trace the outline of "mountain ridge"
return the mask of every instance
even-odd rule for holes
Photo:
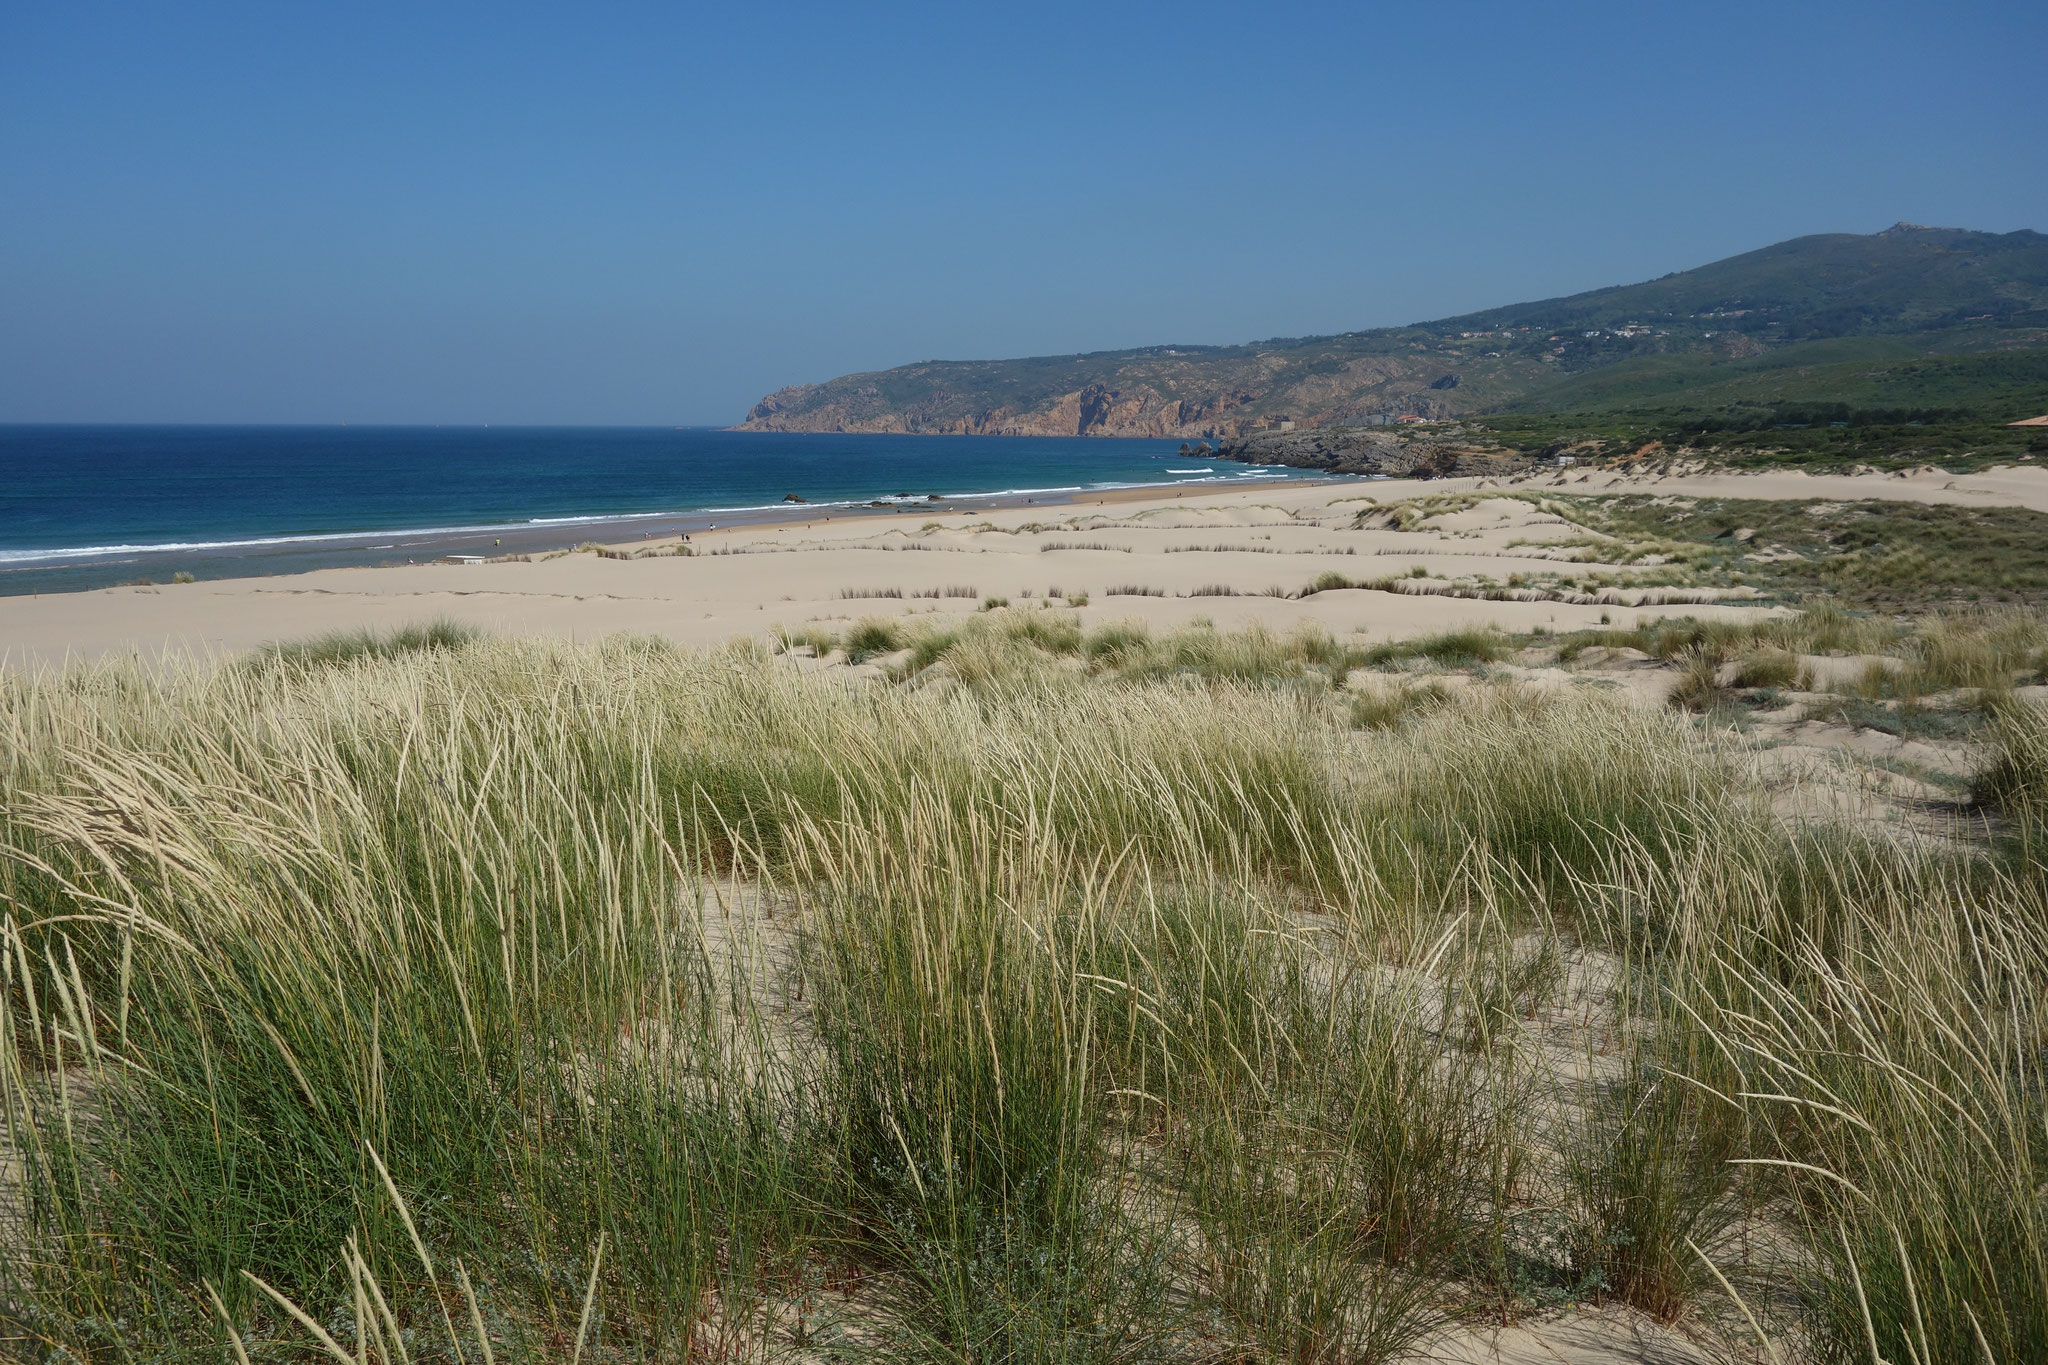
[[[1400,327],[1225,345],[1164,345],[1007,360],[929,361],[782,388],[754,405],[736,430],[1235,438],[1255,431],[1386,422],[1404,415],[1435,419],[1545,407],[1546,395],[1626,391],[1637,374],[1660,376],[1665,400],[1733,378],[1742,364],[1772,355],[1796,366],[1802,346],[1862,338],[1865,350],[1931,355],[2048,347],[2048,235],[2028,229],[2000,234],[1901,223],[1875,234],[1820,234],[1795,238],[1649,281],[1471,312]]]

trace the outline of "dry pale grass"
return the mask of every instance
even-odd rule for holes
[[[484,641],[206,666],[116,665],[0,684],[0,1084],[15,1172],[0,1255],[9,1349],[27,1358],[129,1360],[196,1352],[349,1359],[1395,1360],[1425,1349],[1448,1326],[1613,1300],[1727,1346],[1846,1360],[2032,1360],[2048,1354],[2048,1218],[2042,1210],[2044,877],[2026,838],[1968,853],[1777,828],[1714,735],[1674,713],[1493,688],[1354,701],[1334,646],[1306,637],[1110,638],[1012,608],[919,659],[911,640],[898,681],[792,668],[756,649],[698,655],[625,639],[590,648]],[[2013,709],[1985,792],[2025,827],[2040,765],[2039,713]]]

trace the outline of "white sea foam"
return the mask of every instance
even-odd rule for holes
[[[305,534],[218,540],[150,543],[121,543],[101,545],[26,549],[0,549],[0,565],[21,564],[160,553],[181,553],[260,548],[285,545],[358,541],[377,536],[395,534],[391,528],[365,532]],[[484,532],[504,528],[495,526],[425,528],[404,531],[399,534],[434,536]]]
[[[248,550],[279,546],[359,542],[387,536],[437,537],[502,533],[522,525],[593,522],[616,523],[654,519],[669,519],[725,509],[692,509],[686,512],[657,512],[530,520],[525,523],[493,523],[411,528],[380,528],[354,532],[312,533],[218,540],[115,544],[25,549],[0,549],[0,565],[24,564],[145,554]],[[393,544],[364,544],[365,550],[394,548]]]
[[[896,506],[927,505],[924,496],[852,498],[797,504],[777,502],[622,513],[530,518],[518,523],[484,523],[411,528],[382,527],[350,532],[310,533],[221,539],[33,548],[0,548],[0,569],[134,556],[263,550],[276,547],[328,544],[339,547],[355,541],[364,551],[396,548],[392,543],[367,543],[382,537],[402,535],[412,539],[499,534],[519,529],[582,525],[614,525],[768,512],[828,511],[862,507],[881,500]],[[942,511],[943,504],[1166,486],[1147,480],[943,493],[931,508]],[[1226,483],[1229,476],[1217,475],[1214,469],[1165,469],[1181,483]],[[1236,475],[1284,475],[1278,470],[1238,470]]]

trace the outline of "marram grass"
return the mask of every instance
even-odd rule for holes
[[[589,647],[423,637],[414,647],[299,654],[300,667],[127,663],[0,682],[0,1103],[7,1120],[0,1336],[20,1359],[648,1360],[767,1359],[1383,1361],[1410,1357],[1464,1318],[1496,1322],[1555,1303],[1617,1301],[1751,1350],[1752,1323],[1779,1352],[1832,1360],[2019,1361],[2048,1357],[2043,881],[2027,838],[1969,854],[1777,830],[1718,741],[1681,716],[1486,688],[1358,713],[1323,645],[1246,636],[1175,642],[1007,624],[999,612],[896,682],[800,671],[751,648],[698,656],[627,639]],[[1986,793],[2025,827],[2039,786],[2038,713],[2010,711]]]

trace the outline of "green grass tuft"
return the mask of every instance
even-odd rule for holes
[[[483,632],[476,626],[444,619],[382,631],[367,629],[335,632],[305,640],[279,642],[264,646],[258,656],[267,663],[300,670],[335,668],[367,661],[389,659],[413,653],[459,650],[483,638]]]

